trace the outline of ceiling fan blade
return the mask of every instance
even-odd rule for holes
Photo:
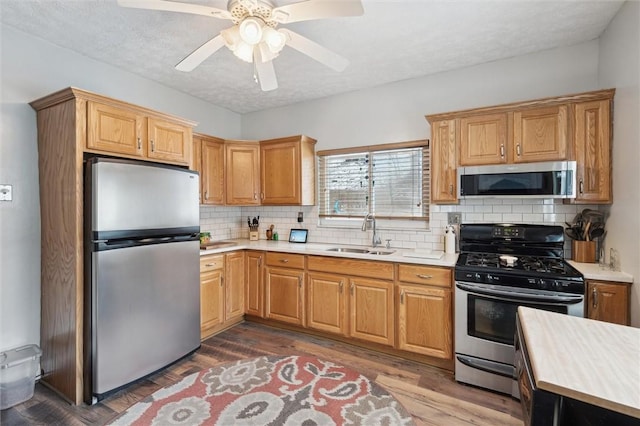
[[[261,54],[259,49],[254,49],[254,65],[257,76],[258,81],[260,84],[262,91],[269,91],[277,89],[278,85],[274,67],[272,60],[270,60],[263,62]]]
[[[175,66],[176,70],[187,72],[191,71],[199,65],[206,59],[218,50],[225,45],[224,39],[220,34],[205,43],[195,50],[181,61]]]
[[[353,16],[361,16],[364,12],[361,0],[344,0],[338,1],[316,0],[301,1],[303,2],[294,3],[277,7],[272,10],[272,20],[281,23],[287,23],[329,18]]]
[[[348,66],[349,62],[347,59],[316,43],[294,32],[287,29],[281,28],[279,31],[283,33],[287,36],[287,41],[286,45],[310,57],[336,71],[341,72]]]
[[[167,11],[203,15],[223,19],[231,19],[231,15],[227,10],[201,5],[178,2],[163,0],[117,0],[118,4],[123,7]]]

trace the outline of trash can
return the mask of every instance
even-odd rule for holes
[[[31,344],[8,350],[0,353],[0,409],[4,410],[22,402],[26,401],[32,397],[34,393],[35,380],[39,373],[39,362],[42,351],[37,345]]]

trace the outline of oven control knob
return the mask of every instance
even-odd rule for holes
[[[539,281],[538,283],[540,288],[543,289],[548,289],[549,287],[549,283],[543,279],[539,279]]]
[[[474,278],[476,281],[480,281],[481,279],[481,275],[479,273],[475,273]]]
[[[493,281],[493,276],[491,274],[487,274],[487,278],[486,276],[487,281]]]

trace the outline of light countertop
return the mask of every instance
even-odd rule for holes
[[[347,258],[369,260],[427,265],[449,267],[454,267],[457,260],[458,254],[445,254],[441,252],[422,250],[405,249],[392,247],[390,250],[394,250],[393,254],[378,255],[368,254],[337,252],[326,251],[333,247],[345,247],[372,248],[368,247],[340,244],[310,243],[290,243],[287,241],[278,241],[264,240],[252,241],[245,239],[238,239],[236,240],[223,240],[226,242],[232,242],[236,244],[213,249],[201,250],[199,255],[204,255],[213,254],[245,249],[253,250],[283,252],[296,254],[317,255]],[[377,250],[387,251],[387,249],[383,246],[374,248]],[[441,253],[442,255],[438,260],[432,257]]]
[[[640,419],[640,329],[519,306],[518,313],[537,388],[635,417]]]
[[[581,273],[584,275],[585,279],[589,279],[620,282],[633,283],[633,276],[627,273],[620,271],[613,271],[607,268],[605,269],[600,268],[599,263],[581,263],[570,260],[568,262]]]

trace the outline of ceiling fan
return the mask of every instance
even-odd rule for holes
[[[254,76],[264,91],[275,90],[278,86],[272,61],[286,45],[339,72],[344,70],[349,63],[345,58],[301,35],[285,28],[277,29],[278,25],[310,20],[362,15],[364,11],[360,0],[342,0],[338,1],[316,0],[308,0],[276,7],[270,0],[228,0],[227,10],[203,5],[163,0],[117,0],[120,6],[134,8],[178,12],[201,15],[232,21],[234,25],[208,41],[193,51],[174,67],[179,71],[190,72],[219,49],[226,45],[239,59],[254,64]]]

